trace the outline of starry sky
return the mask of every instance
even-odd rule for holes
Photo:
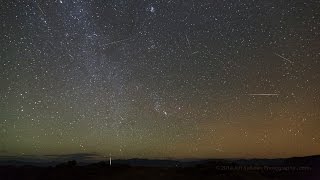
[[[152,0],[23,0],[3,0],[0,6],[1,33],[0,40],[0,156],[44,155],[49,154],[62,155],[76,153],[92,153],[120,158],[201,158],[284,157],[320,154],[320,2],[313,0],[270,0],[266,1],[252,0]]]

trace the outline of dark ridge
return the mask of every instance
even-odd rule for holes
[[[6,165],[3,161],[0,166],[0,174],[1,180],[28,179],[57,179],[61,180],[68,179],[153,179],[255,179],[285,179],[289,180],[319,179],[320,175],[320,156],[310,156],[306,157],[300,157],[273,159],[240,159],[236,160],[224,159],[216,159],[192,161],[162,160],[137,159],[119,160],[113,160],[111,166],[109,161],[103,161],[91,163],[82,163],[72,160],[61,163],[48,163],[47,166],[37,166],[40,164],[29,164],[25,162],[9,162]]]

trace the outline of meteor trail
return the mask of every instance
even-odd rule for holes
[[[269,93],[271,94],[264,93],[260,93],[262,94],[247,94],[250,96],[279,96],[279,94],[275,94]]]
[[[274,53],[275,55],[293,64],[293,61],[289,60],[289,59],[282,56],[276,53]]]
[[[113,45],[111,44],[116,44],[127,41],[133,39],[131,38],[126,38],[128,39],[124,39],[116,41],[111,42],[103,45],[104,46]]]
[[[37,1],[36,2],[35,0],[36,4],[40,10],[43,15],[46,16],[44,12],[40,6]]]
[[[187,35],[185,35],[189,48],[191,49],[190,41],[189,40]]]

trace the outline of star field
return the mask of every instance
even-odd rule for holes
[[[313,1],[272,0],[268,1],[246,0],[197,1],[193,0],[162,1],[100,0],[62,0],[52,1],[40,0],[20,1],[1,2],[0,72],[0,155],[34,155],[84,153],[96,153],[102,156],[112,156],[120,158],[202,158],[225,157],[283,157],[319,154],[320,149],[320,2]]]

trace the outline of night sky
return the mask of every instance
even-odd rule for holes
[[[46,0],[13,1],[3,0],[0,9],[0,156],[7,156],[88,153],[117,158],[209,158],[250,157],[284,157],[320,154],[320,1],[278,0],[259,1],[255,0],[169,0],[165,1],[99,0]]]

